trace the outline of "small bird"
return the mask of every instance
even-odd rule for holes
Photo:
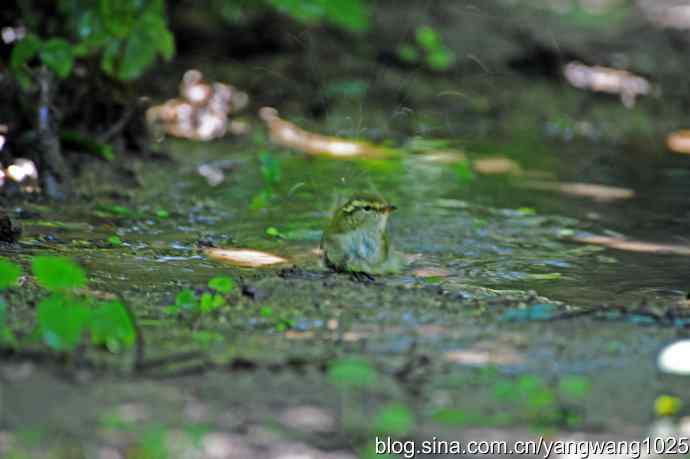
[[[358,279],[373,279],[372,274],[393,273],[399,271],[403,264],[400,256],[391,249],[386,232],[386,226],[389,215],[396,207],[387,203],[383,198],[374,195],[362,193],[355,195],[337,210],[323,233],[321,244],[326,266],[337,272],[350,272]]]

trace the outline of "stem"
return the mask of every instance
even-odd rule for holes
[[[62,153],[59,139],[51,113],[51,109],[53,98],[53,93],[55,86],[53,73],[44,67],[37,71],[37,79],[39,87],[39,97],[36,122],[38,138],[37,147],[39,157],[45,169],[42,178],[45,192],[52,198],[63,198],[65,194],[69,192],[71,188],[70,174]]]

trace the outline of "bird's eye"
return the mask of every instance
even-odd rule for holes
[[[363,209],[366,211],[371,211],[372,209],[372,207],[370,206],[365,206]]]

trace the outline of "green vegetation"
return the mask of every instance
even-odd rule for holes
[[[228,295],[235,290],[235,282],[229,277],[220,276],[210,279],[207,284],[208,290],[198,295],[191,289],[187,289],[183,290],[176,295],[175,304],[166,307],[165,311],[170,314],[186,314],[192,317],[196,317],[207,314],[220,308],[227,305]]]
[[[416,31],[414,43],[406,43],[399,46],[397,52],[400,59],[404,62],[412,64],[421,64],[434,71],[444,71],[448,70],[454,65],[456,58],[454,53],[451,49],[444,45],[440,36],[431,26],[419,26]]]
[[[480,372],[472,382],[484,384],[491,389],[493,397],[500,401],[503,408],[500,412],[488,413],[448,407],[437,410],[431,417],[438,423],[456,426],[503,426],[519,424],[527,425],[536,430],[541,431],[557,428],[577,428],[582,422],[582,414],[577,405],[586,398],[592,389],[587,378],[575,375],[565,376],[559,379],[556,384],[551,383],[539,376],[527,374],[516,378],[503,377],[488,368]]]
[[[11,67],[25,88],[32,83],[31,72],[37,67],[32,63],[37,59],[60,78],[65,79],[71,74],[76,59],[97,59],[104,73],[119,80],[130,81],[140,77],[155,61],[156,57],[171,58],[175,52],[174,37],[168,28],[165,13],[165,2],[161,0],[133,1],[102,0],[97,2],[77,0],[60,0],[58,4],[59,17],[42,17],[38,11],[33,9],[31,2],[22,2],[23,19],[27,24],[35,26],[31,32],[12,49]],[[39,38],[37,30],[46,26],[41,22],[49,22],[48,29],[57,31],[53,36]]]
[[[36,306],[36,326],[34,335],[51,349],[62,352],[71,352],[88,339],[91,344],[105,347],[112,352],[118,352],[133,345],[136,338],[136,327],[133,317],[124,303],[117,299],[102,301],[87,292],[80,291],[86,287],[87,279],[86,274],[82,268],[69,258],[53,256],[35,256],[31,261],[33,275],[39,285],[49,292]],[[21,267],[3,259],[0,263],[0,277],[3,289],[13,287],[21,273]],[[3,342],[15,345],[24,343],[17,343],[11,330],[6,321],[7,306],[3,298],[0,304],[0,336]],[[34,339],[28,338],[27,344],[31,344]]]

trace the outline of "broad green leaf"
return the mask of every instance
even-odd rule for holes
[[[376,432],[397,436],[402,436],[407,434],[414,428],[415,420],[411,410],[405,405],[399,403],[395,403],[383,407],[374,417],[374,428]]]
[[[0,291],[10,287],[16,286],[18,280],[22,273],[21,267],[5,258],[0,258]]]
[[[202,314],[205,314],[213,311],[225,305],[225,300],[222,296],[218,294],[214,295],[208,292],[202,294],[200,301],[200,310]]]
[[[145,32],[135,29],[130,36],[125,45],[124,52],[121,57],[116,75],[120,79],[124,81],[130,81],[136,79],[142,75],[147,67],[154,62],[156,54],[156,49]]]
[[[93,312],[91,326],[91,336],[94,344],[105,344],[111,352],[115,352],[124,347],[129,347],[134,343],[136,335],[135,328],[125,307],[121,302],[116,300],[103,303]]]
[[[198,302],[194,293],[191,289],[186,289],[179,292],[176,297],[176,305],[182,309],[188,310],[192,310],[196,308]]]
[[[48,290],[55,291],[74,289],[84,287],[87,281],[85,272],[76,262],[69,258],[58,256],[37,256],[32,259],[32,270],[40,285]]]
[[[139,6],[142,2],[135,0],[100,0],[100,17],[104,20],[104,25],[108,33],[117,38],[121,39],[127,37],[134,25]]]
[[[40,302],[37,307],[37,321],[40,334],[45,344],[54,349],[67,351],[72,350],[81,342],[82,336],[91,316],[91,310],[78,300],[58,293],[54,294]]]
[[[167,61],[168,61],[174,56],[175,52],[175,42],[174,35],[166,27],[159,32],[158,43],[158,49],[162,57]]]
[[[115,247],[120,246],[124,243],[123,242],[120,237],[116,235],[112,235],[107,239],[108,243]]]
[[[213,289],[222,294],[227,294],[235,288],[235,284],[234,280],[228,277],[222,276],[218,276],[209,280],[208,284],[209,288]]]
[[[10,61],[11,66],[14,71],[18,71],[19,70],[34,57],[35,57],[41,48],[42,44],[40,38],[32,34],[31,33],[15,44],[12,50]]]
[[[74,57],[71,44],[61,38],[54,38],[45,42],[42,46],[40,52],[41,59],[46,66],[60,77],[65,78],[69,75],[72,69],[74,61]]]
[[[328,371],[328,377],[331,383],[343,387],[351,387],[362,388],[374,386],[378,380],[378,375],[376,371],[367,360],[359,357],[347,357],[334,362],[330,367]]]
[[[417,43],[428,51],[434,51],[439,48],[441,44],[440,39],[437,33],[429,26],[419,26],[416,31],[416,37]]]

